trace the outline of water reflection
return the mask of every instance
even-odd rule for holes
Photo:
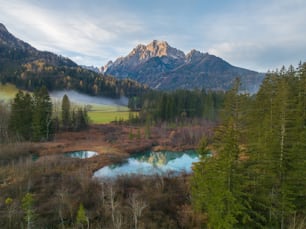
[[[65,156],[73,158],[77,158],[82,159],[90,158],[94,156],[98,155],[98,153],[93,151],[73,151],[75,152],[70,152],[65,154]]]
[[[159,152],[149,152],[141,153],[132,156],[122,163],[112,165],[104,167],[100,169],[94,173],[94,177],[114,178],[121,175],[131,175],[136,174],[143,175],[166,174],[170,172],[178,173],[182,172],[191,173],[192,169],[192,163],[199,161],[199,155],[194,151],[174,152],[164,151]]]

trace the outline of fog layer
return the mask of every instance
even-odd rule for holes
[[[128,105],[128,98],[126,97],[122,97],[119,99],[114,99],[103,97],[94,96],[90,96],[85,94],[82,94],[78,92],[71,90],[67,91],[56,91],[50,92],[50,95],[52,99],[61,100],[65,94],[68,96],[70,101],[74,103],[89,104],[111,105],[126,106]]]

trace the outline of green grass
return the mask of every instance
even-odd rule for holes
[[[128,107],[124,106],[111,105],[91,104],[75,104],[76,106],[80,106],[89,105],[89,108],[88,115],[90,119],[93,124],[102,124],[109,123],[116,120],[128,120],[129,116],[129,111]],[[0,82],[0,101],[8,102],[14,98],[18,91],[18,90],[15,85],[9,84],[2,85]],[[135,115],[137,115],[136,112]]]
[[[116,120],[128,120],[129,114],[129,112],[111,112],[103,111],[101,112],[96,111],[92,112],[88,112],[89,117],[92,123],[97,124],[102,124],[109,123]]]
[[[130,114],[129,108],[125,106],[113,105],[90,104],[89,104],[74,104],[77,106],[82,106],[87,105],[89,109],[88,111],[88,115],[91,121],[91,123],[96,124],[103,124],[113,122],[111,121],[128,120],[129,118],[129,112]]]
[[[6,84],[4,85],[0,83],[0,100],[2,100],[6,102],[7,102],[13,99],[17,93],[18,91],[18,90],[15,85],[10,84]]]
[[[130,119],[129,118],[130,111],[129,111],[128,107],[123,106],[109,105],[90,104],[90,108],[88,114],[88,115],[90,119],[93,124],[102,124],[109,123],[113,121],[126,120]],[[133,115],[137,115],[136,113]]]

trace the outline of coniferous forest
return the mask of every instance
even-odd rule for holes
[[[306,224],[306,63],[301,63],[296,69],[292,66],[268,73],[256,95],[241,93],[239,78],[229,92],[188,91],[180,90],[170,93],[150,91],[146,94],[130,97],[129,107],[139,111],[139,115],[124,123],[114,124],[107,132],[107,136],[111,136],[109,143],[116,141],[111,133],[118,129],[134,125],[139,128],[145,126],[151,129],[155,126],[162,133],[166,122],[173,133],[178,128],[194,125],[200,119],[214,123],[212,136],[204,133],[197,145],[201,160],[193,165],[193,173],[176,176],[170,174],[163,176],[123,176],[115,180],[101,180],[93,179],[91,165],[96,163],[95,158],[86,162],[79,160],[72,161],[66,157],[49,156],[36,161],[31,158],[37,149],[34,142],[52,142],[57,133],[80,131],[93,128],[89,123],[85,108],[72,108],[68,96],[63,97],[57,116],[53,114],[54,108],[45,86],[31,94],[20,91],[11,103],[10,109],[4,104],[0,104],[1,145],[0,152],[1,165],[0,170],[0,228],[7,228],[199,228],[277,228],[304,229]],[[149,140],[151,136],[142,137],[139,129],[139,136],[129,140],[134,144]],[[108,163],[118,159],[108,156]],[[102,127],[95,127],[98,131],[102,132]]]
[[[268,73],[256,96],[252,97],[238,93],[238,84],[227,94],[223,114],[222,124],[216,129],[213,143],[215,156],[209,158],[205,157],[207,153],[207,141],[203,140],[200,152],[203,156],[201,162],[195,165],[192,181],[192,202],[197,211],[205,215],[207,226],[211,228],[305,228],[306,201],[306,146],[305,142],[306,126],[306,64],[299,66],[297,70],[290,66],[287,70],[283,67],[280,71]]]

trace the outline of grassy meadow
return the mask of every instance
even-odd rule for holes
[[[129,118],[129,112],[130,114],[128,107],[120,105],[113,104],[109,105],[99,104],[95,102],[96,100],[91,101],[93,102],[85,103],[78,103],[74,101],[73,102],[74,105],[79,106],[85,106],[85,105],[89,108],[88,113],[88,115],[90,119],[92,124],[102,124],[109,123],[113,121],[126,120]],[[18,89],[14,86],[16,85],[8,84],[4,85],[0,84],[0,101],[8,102],[13,99],[18,91]],[[136,115],[138,114],[133,114]]]
[[[90,104],[89,108],[88,115],[90,119],[93,124],[100,124],[109,123],[113,121],[126,120],[129,118],[129,113],[130,113],[128,108],[124,106],[112,105],[91,104]]]
[[[14,98],[14,97],[18,91],[18,90],[15,85],[10,84],[6,84],[4,85],[0,83],[0,102],[1,100],[7,102]]]

